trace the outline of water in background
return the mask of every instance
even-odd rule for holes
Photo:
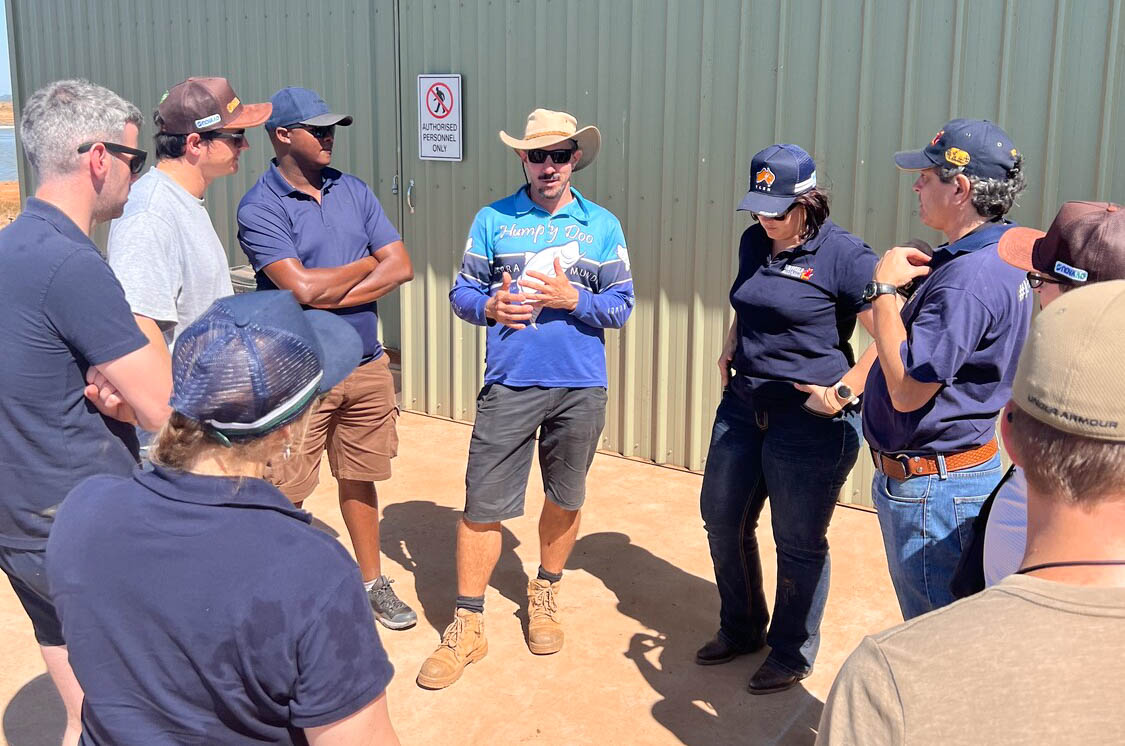
[[[0,181],[14,181],[18,180],[16,160],[16,151],[14,127],[5,126],[0,128]]]

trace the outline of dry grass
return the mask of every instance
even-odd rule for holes
[[[20,211],[21,207],[20,203],[19,184],[15,181],[8,182],[0,182],[0,227],[4,226],[11,222],[17,215]]]
[[[14,120],[13,105],[11,101],[4,102],[0,102],[0,126],[10,126],[14,125]]]

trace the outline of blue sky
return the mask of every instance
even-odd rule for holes
[[[0,95],[11,94],[11,89],[9,60],[8,39],[6,24],[6,4],[4,0],[0,0]]]

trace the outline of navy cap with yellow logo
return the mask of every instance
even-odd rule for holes
[[[779,217],[785,214],[797,197],[817,186],[816,167],[812,157],[801,147],[791,144],[777,144],[761,150],[752,157],[748,192],[736,209],[751,212],[769,217]]]
[[[949,121],[933,138],[928,146],[921,150],[897,152],[894,157],[896,165],[902,170],[917,171],[936,167],[951,168],[961,168],[963,174],[985,178],[1008,179],[1019,154],[1005,130],[988,120],[960,119]]]

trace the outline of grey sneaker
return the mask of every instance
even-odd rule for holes
[[[375,583],[367,593],[375,618],[384,626],[393,630],[400,630],[412,627],[417,623],[417,613],[397,597],[391,586],[394,581],[383,575],[378,578]]]

